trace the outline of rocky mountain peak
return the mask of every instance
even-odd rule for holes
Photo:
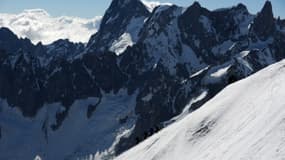
[[[44,155],[43,159],[86,159],[86,155],[98,153],[100,159],[110,159],[142,141],[165,126],[183,118],[188,114],[197,109],[213,97],[227,85],[248,76],[273,63],[285,57],[285,31],[280,28],[267,33],[270,38],[266,41],[251,41],[251,30],[254,25],[253,36],[260,37],[269,29],[274,28],[274,19],[270,2],[266,3],[264,9],[257,15],[250,14],[244,5],[240,4],[236,6],[212,11],[202,7],[197,1],[186,9],[173,5],[162,5],[157,7],[151,13],[140,0],[113,0],[103,19],[100,29],[90,40],[87,47],[79,43],[73,43],[67,40],[60,40],[48,45],[32,45],[33,52],[27,52],[30,41],[15,37],[15,41],[9,41],[0,35],[0,122],[4,120],[1,124],[0,159],[33,159],[36,152],[40,156]],[[7,48],[16,50],[15,55],[1,50]],[[27,152],[25,145],[33,146]],[[280,26],[285,24],[284,20],[279,20]],[[12,128],[14,132],[9,132]],[[21,143],[17,143],[20,138]]]
[[[202,8],[199,2],[195,1],[190,7],[189,6],[186,12],[191,12],[195,13],[196,11],[197,14],[201,12]]]
[[[201,15],[208,15],[209,11],[205,8],[204,8],[199,4],[200,3],[196,1],[190,6],[189,6],[182,16],[182,17],[186,17],[190,19],[197,20],[198,20]]]
[[[266,1],[261,11],[261,12],[258,13],[258,17],[261,18],[265,18],[263,19],[268,20],[273,21],[274,19],[273,11],[271,2],[270,1]]]
[[[66,58],[70,58],[81,53],[84,49],[84,44],[80,43],[75,43],[71,42],[67,39],[59,39],[51,44],[46,46],[47,51],[47,55],[50,56],[61,57]]]
[[[268,13],[272,15],[273,16],[272,6],[271,2],[267,0],[264,5],[261,12],[264,13]]]
[[[247,10],[247,8],[243,3],[239,3],[236,7],[238,9]]]
[[[11,30],[5,27],[1,27],[3,28],[0,28],[0,40],[2,41],[6,40],[4,41],[14,40],[18,38]]]
[[[2,49],[6,51],[8,53],[15,53],[20,49],[24,51],[25,52],[32,52],[34,48],[34,47],[30,40],[26,38],[24,39],[20,38],[20,39],[10,30],[8,28],[2,27],[4,28],[0,28],[0,49]]]
[[[127,6],[131,4],[135,4],[136,2],[136,4],[140,3],[140,0],[113,0],[111,4],[111,6],[116,6],[123,7]]]
[[[270,1],[266,1],[265,4],[262,9],[257,15],[257,16],[254,20],[253,26],[252,27],[253,30],[260,39],[264,39],[268,38],[273,31],[274,33],[275,27],[275,21],[272,9],[272,5]]]
[[[122,40],[125,37],[121,37],[124,33],[126,33],[131,36],[124,36],[130,39],[134,40],[143,24],[145,18],[147,18],[150,14],[150,13],[146,6],[139,0],[113,0],[110,6],[103,17],[100,27],[99,31],[91,37],[88,43],[86,52],[102,52],[110,50],[110,48],[115,41],[119,42],[120,37]],[[120,48],[125,48],[124,46]],[[113,49],[113,51],[117,49]]]
[[[200,8],[201,8],[201,6],[199,2],[197,1],[195,1],[192,5],[191,7]]]
[[[149,13],[149,12],[144,4],[139,0],[113,0],[110,6],[107,10],[102,20],[101,26],[100,29],[104,29],[102,27],[107,24],[110,23],[116,23],[116,21],[110,21],[113,20],[118,19],[124,17],[126,18],[135,16],[148,15]]]

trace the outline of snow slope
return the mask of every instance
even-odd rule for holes
[[[67,117],[63,122],[62,127],[55,131],[50,127],[54,124],[56,124],[56,114],[64,110],[64,108],[60,103],[46,104],[39,112],[35,118],[24,118],[16,106],[13,108],[8,105],[6,100],[0,99],[0,126],[1,130],[0,145],[0,159],[13,160],[33,160],[36,156],[40,157],[44,160],[61,160],[66,159],[71,160],[81,158],[87,155],[91,155],[96,153],[96,158],[103,158],[114,154],[114,146],[118,143],[118,139],[122,137],[126,137],[132,130],[137,118],[134,112],[135,100],[137,93],[127,96],[126,90],[121,90],[116,94],[110,93],[105,95],[100,101],[97,97],[92,97],[75,101],[72,106]],[[90,118],[88,119],[86,115],[89,105],[97,105],[96,110]],[[97,104],[99,100],[101,103]]]
[[[146,140],[137,146],[118,157],[116,160],[171,160],[175,159],[184,160],[188,159],[201,160],[284,160],[285,154],[285,103],[284,99],[285,91],[285,60],[266,68],[250,77],[229,86],[208,102],[201,108],[190,114],[183,119],[171,125],[157,134]]]

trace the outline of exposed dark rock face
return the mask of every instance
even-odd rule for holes
[[[255,18],[253,23],[252,28],[258,37],[260,37],[261,40],[265,40],[267,38],[272,35],[275,30],[276,29],[274,15],[273,17],[272,5],[270,1],[266,1],[265,5],[264,6],[261,11],[261,12],[258,13],[256,18]]]
[[[123,96],[135,95],[134,111],[136,116],[136,121],[132,123],[134,127],[128,136],[121,137],[119,142],[116,146],[113,155],[119,154],[142,141],[166,125],[175,121],[174,117],[183,112],[189,113],[197,109],[214,96],[226,86],[250,75],[267,66],[280,60],[285,57],[285,35],[281,26],[285,26],[282,20],[274,20],[271,3],[267,2],[257,16],[251,15],[243,4],[239,4],[231,8],[209,11],[196,2],[186,9],[174,5],[157,7],[151,14],[139,0],[113,0],[103,19],[99,32],[92,36],[87,46],[72,43],[66,40],[59,40],[48,46],[39,44],[35,46],[26,40],[28,44],[18,45],[23,42],[7,29],[1,29],[0,34],[8,38],[0,39],[0,61],[0,98],[5,99],[11,107],[19,107],[25,117],[35,117],[40,109],[46,104],[60,103],[65,108],[55,113],[55,123],[50,127],[54,132],[58,131],[69,114],[70,108],[76,100],[91,97],[97,97],[98,101],[93,105],[88,104],[86,113],[87,121],[96,113],[106,94],[118,94],[120,90],[126,89],[127,93]],[[131,21],[138,18],[142,20],[134,34],[137,38],[134,45],[130,46],[119,56],[109,50],[112,45],[122,34],[129,31]],[[196,133],[197,137],[206,135],[211,129],[212,122],[204,123]],[[128,114],[119,115],[117,125],[128,124],[133,117]],[[49,125],[43,121],[42,131],[48,138]],[[190,105],[189,110],[184,110],[186,105]],[[48,61],[43,64],[43,58]],[[252,24],[250,29],[247,27]]]
[[[194,2],[190,7],[188,7],[184,14],[179,17],[179,24],[181,28],[181,31],[187,34],[188,35],[192,35],[196,34],[202,36],[200,37],[204,37],[207,32],[207,31],[205,32],[203,25],[200,21],[200,16],[204,16],[207,17],[210,15],[210,11],[209,11],[205,8],[201,7],[199,3],[198,2]],[[185,37],[185,39],[189,39],[187,38]],[[191,18],[191,22],[190,20]]]
[[[11,106],[16,106],[20,108],[25,116],[34,116],[44,103],[61,102],[67,109],[75,100],[90,97],[101,97],[101,90],[108,93],[112,90],[116,92],[122,87],[126,79],[126,78],[120,71],[116,64],[116,57],[111,54],[104,54],[104,56],[98,57],[94,54],[85,54],[82,59],[73,60],[73,62],[69,62],[63,59],[57,59],[51,62],[48,67],[42,67],[39,65],[39,61],[32,56],[25,54],[18,55],[18,56],[13,68],[10,64],[2,64],[0,69],[1,87],[1,97],[6,99]],[[1,57],[6,56],[1,54]]]
[[[102,53],[100,52],[108,51],[112,45],[112,43],[116,40],[125,32],[129,25],[136,25],[138,24],[130,24],[133,23],[142,23],[145,18],[147,18],[150,14],[145,5],[139,0],[113,0],[110,6],[107,10],[101,22],[101,24],[98,32],[91,37],[87,45],[87,52],[97,52],[97,54]],[[142,18],[142,20],[133,22],[131,21],[136,18]],[[137,28],[135,28],[131,31],[129,32],[140,32],[134,30],[140,29],[138,25]],[[135,36],[137,35],[133,35],[131,36]]]
[[[150,128],[156,125],[162,125],[163,122],[170,119],[182,111],[182,106],[186,106],[191,98],[200,94],[204,91],[207,91],[207,95],[201,100],[196,102],[191,105],[190,112],[197,109],[214,96],[227,85],[246,77],[270,64],[280,60],[280,56],[284,58],[284,51],[278,46],[284,44],[284,34],[271,32],[270,36],[274,36],[274,41],[267,44],[258,46],[256,50],[250,49],[257,45],[250,41],[252,32],[248,28],[249,24],[254,20],[254,16],[249,13],[246,7],[242,4],[226,9],[210,11],[200,6],[196,1],[182,15],[178,16],[178,26],[181,33],[181,40],[175,47],[177,52],[171,53],[171,47],[165,52],[161,59],[155,66],[155,68],[148,68],[153,65],[153,55],[150,55],[151,51],[147,42],[148,38],[155,34],[158,38],[161,33],[167,33],[167,28],[171,21],[171,16],[176,7],[172,6],[167,9],[161,9],[159,13],[155,13],[159,8],[156,9],[145,24],[141,32],[141,38],[138,44],[127,50],[122,57],[120,66],[124,72],[130,75],[131,89],[135,84],[142,89],[137,99],[136,112],[140,116],[132,135],[126,139],[122,139],[117,148],[117,154],[136,144],[144,138],[144,133]],[[191,64],[178,62],[175,67],[176,71],[174,75],[169,72],[169,66],[162,62],[167,53],[178,54],[182,47],[183,43],[191,47],[195,53],[189,53],[201,58],[199,63],[204,63],[211,66],[195,77],[188,78],[194,73],[188,68],[196,68]],[[215,82],[208,82],[211,74],[219,68],[224,68],[225,66],[229,67],[226,74]],[[227,45],[225,42],[230,42],[226,52],[219,49],[216,54],[213,49],[219,45],[223,47]],[[147,24],[156,24],[156,29],[153,34],[152,27]],[[242,55],[244,50],[249,50],[247,55]],[[152,97],[147,101],[142,101],[147,97]],[[261,39],[263,35],[255,34]],[[276,53],[272,50],[280,50]],[[250,63],[247,67],[245,63]]]
[[[11,106],[16,106],[20,108],[25,116],[35,116],[37,112],[45,103],[60,102],[67,108],[72,104],[75,99],[83,98],[91,96],[96,97],[101,97],[101,89],[106,92],[110,92],[112,90],[116,91],[121,88],[126,79],[126,78],[120,71],[116,64],[116,56],[112,54],[105,54],[99,57],[94,54],[86,54],[80,59],[69,61],[68,51],[74,50],[79,52],[82,48],[82,44],[75,45],[68,41],[59,40],[51,45],[56,49],[49,49],[49,53],[44,52],[41,54],[34,54],[25,50],[17,51],[17,54],[11,54],[6,52],[5,50],[12,51],[6,46],[0,46],[3,49],[0,54],[0,78],[1,82],[0,87],[0,94],[1,98],[6,99]],[[1,32],[5,32],[6,36],[14,38],[5,40],[5,43],[11,43],[14,41],[20,41],[7,29],[3,28]],[[53,57],[47,65],[43,65],[41,61],[42,57]],[[35,48],[39,47],[39,45],[35,46],[31,45]],[[62,44],[64,48],[60,47]],[[75,55],[75,53],[69,53]]]
[[[96,105],[89,105],[88,108],[87,113],[87,117],[90,118],[94,112],[95,112],[98,105],[99,103],[100,105],[101,100],[101,98]]]
[[[6,61],[0,65],[1,92],[0,93],[2,98],[7,100],[11,106],[21,106],[24,115],[28,116],[32,116],[36,114],[38,110],[38,107],[43,105],[42,94],[38,94],[42,87],[42,83],[41,79],[36,78],[43,73],[38,68],[39,66],[38,61],[32,56],[23,53],[16,56],[13,66]]]
[[[38,57],[42,57],[42,59],[47,59],[55,57],[63,58],[68,59],[66,58],[71,58],[83,52],[84,48],[85,49],[83,44],[81,43],[75,43],[71,42],[68,40],[58,40],[48,45],[44,45],[40,42],[36,45],[32,44],[32,43],[29,39],[25,38],[26,39],[19,38],[10,30],[7,28],[3,27],[1,28],[0,29],[0,49],[4,50],[8,53],[10,54],[25,53]]]
[[[210,63],[215,63],[222,58],[223,58],[227,55],[223,54],[220,56],[216,54],[211,50],[215,45],[220,44],[228,40],[235,42],[241,41],[242,39],[246,39],[247,32],[245,31],[251,21],[252,17],[247,9],[243,4],[239,4],[231,8],[216,10],[211,12],[208,10],[200,6],[199,2],[195,2],[192,6],[188,7],[186,11],[180,16],[178,21],[180,29],[182,33],[182,40],[192,48],[196,52],[202,52],[198,56],[202,57],[205,62]]]
[[[47,54],[50,56],[62,57],[66,58],[70,58],[75,56],[83,52],[84,48],[84,44],[80,43],[73,43],[71,42],[67,39],[61,39],[54,42],[46,47],[47,49]]]
[[[35,48],[34,47],[30,40],[26,38],[24,39],[18,39],[18,37],[11,31],[7,28],[3,28],[5,27],[1,28],[0,29],[0,43],[1,49],[5,50],[8,53],[15,53],[19,51],[32,52],[33,52]]]

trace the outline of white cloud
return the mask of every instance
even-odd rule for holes
[[[81,18],[77,17],[66,17],[68,16],[54,17],[50,16],[45,10],[41,9],[32,9],[28,10],[24,10],[22,13],[16,14],[10,14],[0,13],[0,27],[7,27],[20,37],[26,37],[30,39],[33,43],[37,43],[41,41],[44,44],[48,44],[56,40],[61,39],[68,39],[74,42],[87,42],[92,34],[96,33],[100,23],[102,17],[98,16],[90,19]]]
[[[153,11],[155,7],[162,5],[173,5],[170,3],[162,3],[158,1],[144,0],[142,0],[142,1],[146,7],[147,7],[150,12],[152,12]]]

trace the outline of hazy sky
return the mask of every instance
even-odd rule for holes
[[[29,9],[38,8],[44,9],[53,16],[76,16],[88,18],[104,14],[104,12],[110,4],[111,0],[0,0],[0,13],[19,13],[25,9]],[[214,9],[232,6],[236,4],[241,2],[247,5],[251,13],[255,13],[259,11],[262,7],[265,1],[266,0],[198,0],[201,4],[203,6],[209,9]],[[280,16],[285,19],[285,0],[271,0],[273,5],[274,11],[275,16]],[[168,2],[177,4],[181,6],[188,6],[192,4],[194,0],[157,0],[163,2]]]

